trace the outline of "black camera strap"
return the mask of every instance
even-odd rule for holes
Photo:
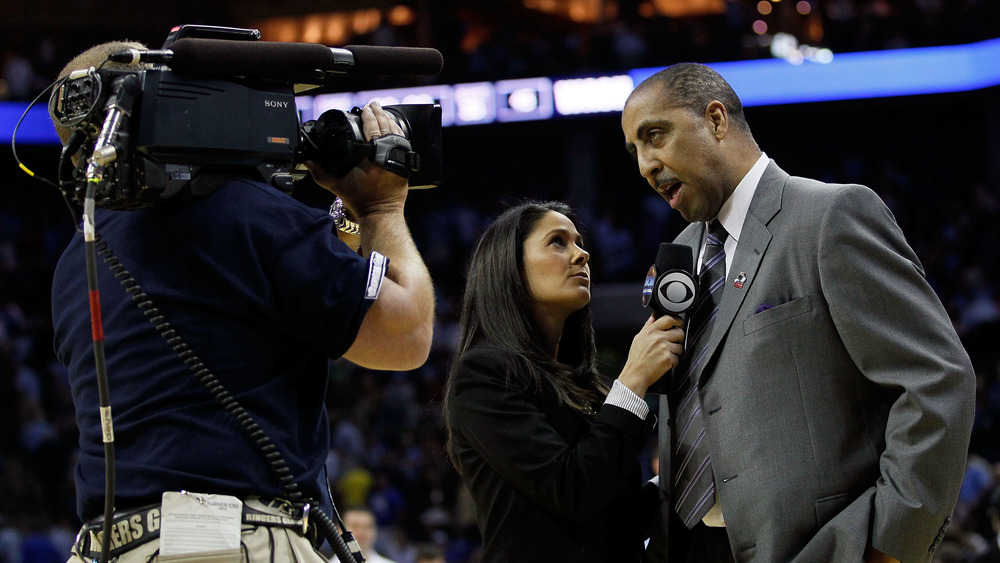
[[[365,562],[357,541],[344,524],[331,498],[331,504],[337,523],[324,513],[318,504],[304,496],[278,448],[245,408],[236,400],[187,344],[177,330],[173,328],[164,315],[154,304],[150,296],[144,292],[133,276],[108,247],[95,233],[94,254],[88,253],[88,260],[100,256],[136,305],[165,341],[183,362],[194,377],[203,384],[224,410],[234,417],[250,441],[264,460],[283,491],[286,499],[307,510],[321,536],[329,542],[334,552],[341,561]],[[104,538],[111,539],[110,528],[111,518],[106,517]],[[108,552],[111,544],[104,542],[103,551]],[[113,491],[113,485],[107,488]]]
[[[405,137],[395,134],[387,134],[373,139],[369,142],[359,146],[359,152],[378,166],[405,178],[410,178],[412,173],[420,169],[420,155],[413,151],[411,144]]]

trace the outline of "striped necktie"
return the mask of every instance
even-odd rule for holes
[[[724,245],[728,233],[717,219],[709,223],[699,280],[700,295],[685,326],[689,334],[682,361],[674,373],[681,375],[673,381],[672,401],[674,405],[676,434],[674,449],[674,506],[679,516],[688,528],[692,528],[712,508],[715,486],[708,445],[704,441],[706,432],[701,413],[697,382],[705,361],[708,344],[723,292],[726,269]]]

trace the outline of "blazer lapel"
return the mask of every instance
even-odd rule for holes
[[[740,309],[751,286],[755,280],[757,271],[772,238],[767,225],[779,211],[783,187],[788,177],[772,160],[767,167],[755,192],[742,228],[740,237],[724,288],[719,310],[709,341],[707,350],[708,358],[701,366],[710,364],[720,344],[728,333]],[[737,287],[737,281],[741,282],[741,287]],[[698,377],[704,373],[704,368]]]
[[[680,234],[674,239],[673,243],[687,245],[691,247],[694,262],[696,264],[701,244],[704,239],[704,234],[706,227],[706,223],[693,223],[684,228]]]

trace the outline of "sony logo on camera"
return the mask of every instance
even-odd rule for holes
[[[264,100],[264,107],[273,108],[285,108],[289,107],[289,102],[284,101],[270,100]]]

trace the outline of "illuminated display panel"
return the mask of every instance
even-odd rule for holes
[[[523,79],[498,81],[495,87],[496,91],[497,121],[504,122],[549,119],[553,114],[552,81],[548,78],[529,78]]]

